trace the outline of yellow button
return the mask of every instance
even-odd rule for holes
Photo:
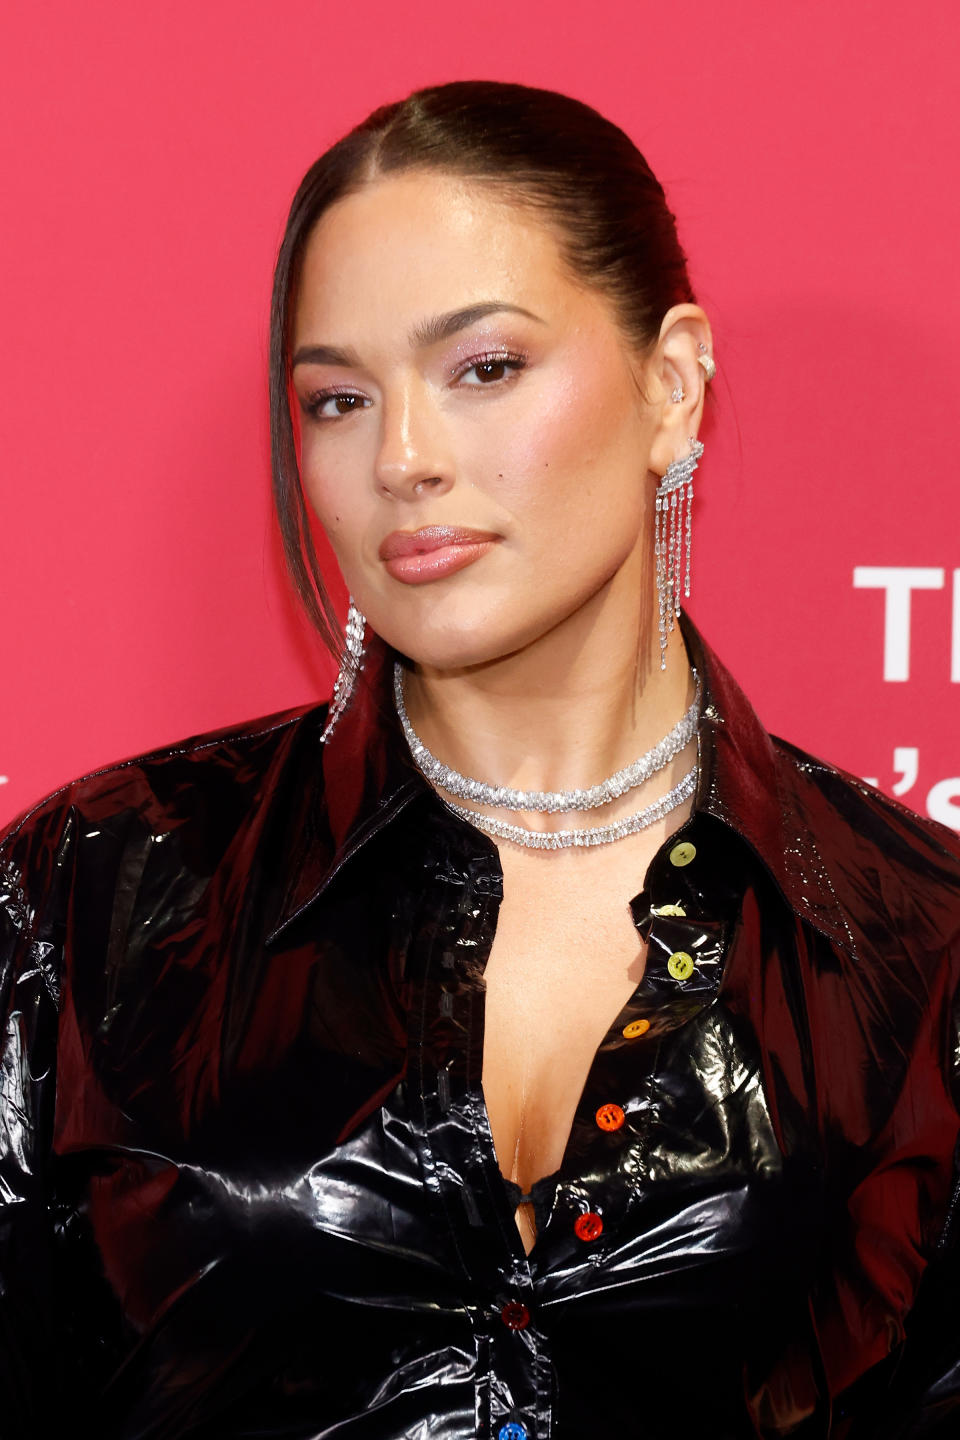
[[[688,979],[692,974],[695,968],[694,959],[686,952],[675,952],[668,958],[667,968],[672,977],[682,981]]]
[[[697,853],[695,845],[691,842],[683,841],[674,846],[669,855],[670,862],[677,867],[683,867],[691,863]]]
[[[630,1039],[639,1037],[647,1032],[650,1028],[650,1021],[646,1019],[640,1019],[629,1023],[625,1026],[622,1033],[625,1037]]]
[[[686,912],[682,905],[676,904],[668,904],[659,907],[655,907],[653,913],[658,916],[663,917],[685,917]]]

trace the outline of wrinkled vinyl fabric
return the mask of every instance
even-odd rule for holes
[[[0,1101],[0,1434],[13,1440],[52,1436],[418,1440],[627,1437],[940,1437],[960,1435],[960,1285],[952,1229],[958,1076],[956,999],[960,958],[960,844],[954,835],[767,734],[728,674],[684,619],[685,642],[706,683],[695,813],[660,851],[628,900],[650,950],[645,976],[598,1049],[533,1252],[525,1256],[499,1172],[481,1092],[484,972],[503,882],[495,846],[451,815],[413,769],[389,701],[389,655],[375,641],[358,694],[326,748],[318,746],[325,707],[295,711],[162,750],[76,781],[12,827],[0,844],[0,954],[5,1021]],[[615,1130],[598,1125],[597,1109],[614,1103],[626,1118]],[[691,974],[676,979],[668,962],[680,951],[695,958]]]

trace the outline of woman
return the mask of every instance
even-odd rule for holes
[[[691,498],[714,349],[661,188],[624,133],[578,101],[522,86],[467,82],[427,89],[375,112],[314,165],[296,194],[276,271],[271,360],[275,493],[293,575],[322,634],[335,637],[311,542],[311,509],[329,537],[353,598],[335,700],[157,751],[74,783],[22,819],[3,838],[5,995],[2,1323],[5,1434],[234,1437],[901,1436],[953,1434],[960,1421],[960,1347],[951,1228],[957,1091],[960,847],[954,835],[770,735],[680,607],[689,583]]]

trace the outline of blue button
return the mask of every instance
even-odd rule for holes
[[[523,1425],[517,1422],[509,1422],[501,1427],[498,1434],[498,1440],[527,1440],[527,1430]]]

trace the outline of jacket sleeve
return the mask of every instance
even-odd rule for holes
[[[954,1208],[950,1235],[927,1268],[913,1309],[906,1323],[906,1338],[869,1429],[855,1429],[856,1440],[955,1440],[960,1431],[960,1250],[956,1241],[957,1216]],[[954,1188],[954,1207],[958,1203]]]
[[[960,1138],[954,1143],[952,1188],[938,1241],[926,1267],[915,1302],[905,1322],[905,1338],[887,1369],[889,1380],[876,1397],[876,1402],[851,1433],[851,1440],[955,1440],[960,1434]],[[960,1111],[960,987],[955,979],[960,968],[960,942],[956,944],[952,958],[954,979],[952,1008],[945,1022],[944,1061],[947,1079],[955,1104]]]
[[[59,912],[66,858],[63,814],[48,813],[35,824],[19,824],[0,838],[0,1196],[0,1436],[28,1440],[51,1434],[64,1392],[65,1348],[58,1341],[55,1252],[56,1204],[51,1182],[51,1154],[63,924]]]

